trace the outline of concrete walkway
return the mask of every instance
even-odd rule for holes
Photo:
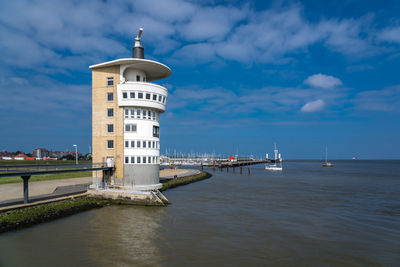
[[[53,193],[56,189],[58,187],[72,186],[86,184],[93,182],[91,177],[83,177],[81,178],[77,178],[63,179],[33,182],[29,182],[29,197],[33,197],[41,195],[47,195]],[[2,202],[10,200],[19,199],[23,198],[23,183],[12,183],[8,184],[0,184],[0,202]]]
[[[68,195],[85,192],[88,185],[92,183],[92,177],[83,177],[81,178],[75,178],[41,181],[33,182],[29,182],[29,197],[31,202]],[[9,184],[0,184],[0,206],[13,205],[17,203],[23,202],[23,183],[11,183]],[[160,179],[172,179],[176,175],[179,177],[194,175],[200,173],[200,171],[195,169],[164,169],[160,171]]]

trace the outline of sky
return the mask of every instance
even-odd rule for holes
[[[15,0],[0,2],[0,150],[29,152],[38,147],[43,147],[53,150],[73,149],[72,145],[77,144],[81,152],[88,152],[91,141],[91,73],[89,65],[131,56],[131,44],[140,26],[144,29],[141,40],[145,48],[145,58],[161,62],[172,68],[172,76],[157,83],[168,87],[169,93],[166,112],[161,115],[161,152],[169,151],[248,155],[259,157],[272,152],[275,142],[285,159],[324,159],[326,145],[331,159],[400,159],[400,6],[398,1],[345,0],[341,1],[254,1],[112,0],[67,1]]]

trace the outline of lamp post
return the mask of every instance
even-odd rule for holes
[[[78,165],[78,156],[77,149],[77,145],[74,144],[73,146],[75,147],[75,157],[76,165]]]

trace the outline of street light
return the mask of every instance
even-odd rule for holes
[[[75,157],[76,165],[78,165],[78,156],[77,149],[77,145],[74,144],[73,146],[75,147]]]

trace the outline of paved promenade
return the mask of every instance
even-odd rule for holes
[[[29,197],[31,201],[36,201],[45,198],[52,198],[69,194],[80,193],[86,191],[88,185],[92,183],[92,177],[83,177],[81,178],[75,178],[52,180],[45,181],[29,182]],[[0,206],[3,206],[23,201],[23,183],[11,183],[9,184],[0,184]],[[179,177],[197,174],[200,171],[193,169],[164,169],[160,171],[160,178],[165,178],[167,179],[172,178],[176,175]]]

